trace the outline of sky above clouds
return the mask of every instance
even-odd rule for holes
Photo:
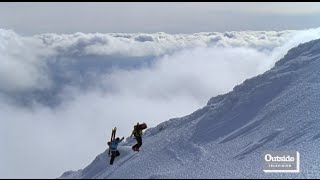
[[[320,3],[314,3],[186,3],[50,3],[8,3],[0,3],[0,178],[55,178],[68,170],[76,170],[84,167],[92,161],[94,157],[105,150],[111,128],[117,125],[119,136],[129,136],[135,122],[145,122],[151,127],[169,119],[187,115],[204,106],[211,97],[228,92],[236,85],[247,79],[267,71],[292,48],[300,44],[320,37]]]
[[[208,2],[107,2],[80,2],[76,3],[70,2],[49,2],[41,3],[37,2],[29,3],[12,3],[0,3],[0,24],[2,28],[13,29],[19,33],[28,34],[33,34],[49,32],[58,33],[72,33],[79,32],[92,33],[97,32],[106,33],[115,32],[136,33],[140,32],[151,33],[157,32],[176,33],[192,33],[199,32],[253,30],[276,30],[301,29],[318,27],[320,23],[317,19],[320,19],[320,3],[316,2]]]

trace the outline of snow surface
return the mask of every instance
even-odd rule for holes
[[[320,142],[319,123],[320,113],[319,109],[320,95],[320,40],[314,40],[292,49],[270,70],[263,74],[247,80],[237,86],[230,92],[210,99],[206,106],[185,117],[171,119],[162,123],[155,127],[147,129],[143,138],[143,144],[140,152],[134,152],[129,149],[135,142],[131,137],[119,145],[120,156],[115,159],[114,163],[111,167],[106,151],[96,157],[92,163],[82,170],[65,172],[60,178],[181,178],[320,178],[320,163],[319,154]],[[299,151],[301,160],[300,173],[263,173],[262,168],[262,153],[267,150],[292,150]]]

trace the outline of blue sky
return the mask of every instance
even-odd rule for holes
[[[159,32],[174,33],[189,33],[214,31],[225,32],[223,31],[256,30],[279,30],[315,28],[320,26],[320,3],[316,2],[309,2],[305,3],[297,2],[202,2],[107,2],[96,2],[92,3],[86,2],[53,2],[41,3],[37,2],[31,3],[14,3],[0,3],[0,27],[6,29],[12,29],[19,33],[27,35],[50,32],[54,33],[97,32],[106,33],[113,32],[136,33],[142,32],[149,33]]]

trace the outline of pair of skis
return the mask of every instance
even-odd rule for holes
[[[111,138],[110,143],[111,146],[111,143],[115,138],[117,128],[115,126],[112,130]],[[111,151],[109,146],[109,150],[108,155],[111,156]]]

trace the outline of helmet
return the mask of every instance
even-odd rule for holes
[[[116,140],[119,141],[120,139],[121,138],[117,137]]]

